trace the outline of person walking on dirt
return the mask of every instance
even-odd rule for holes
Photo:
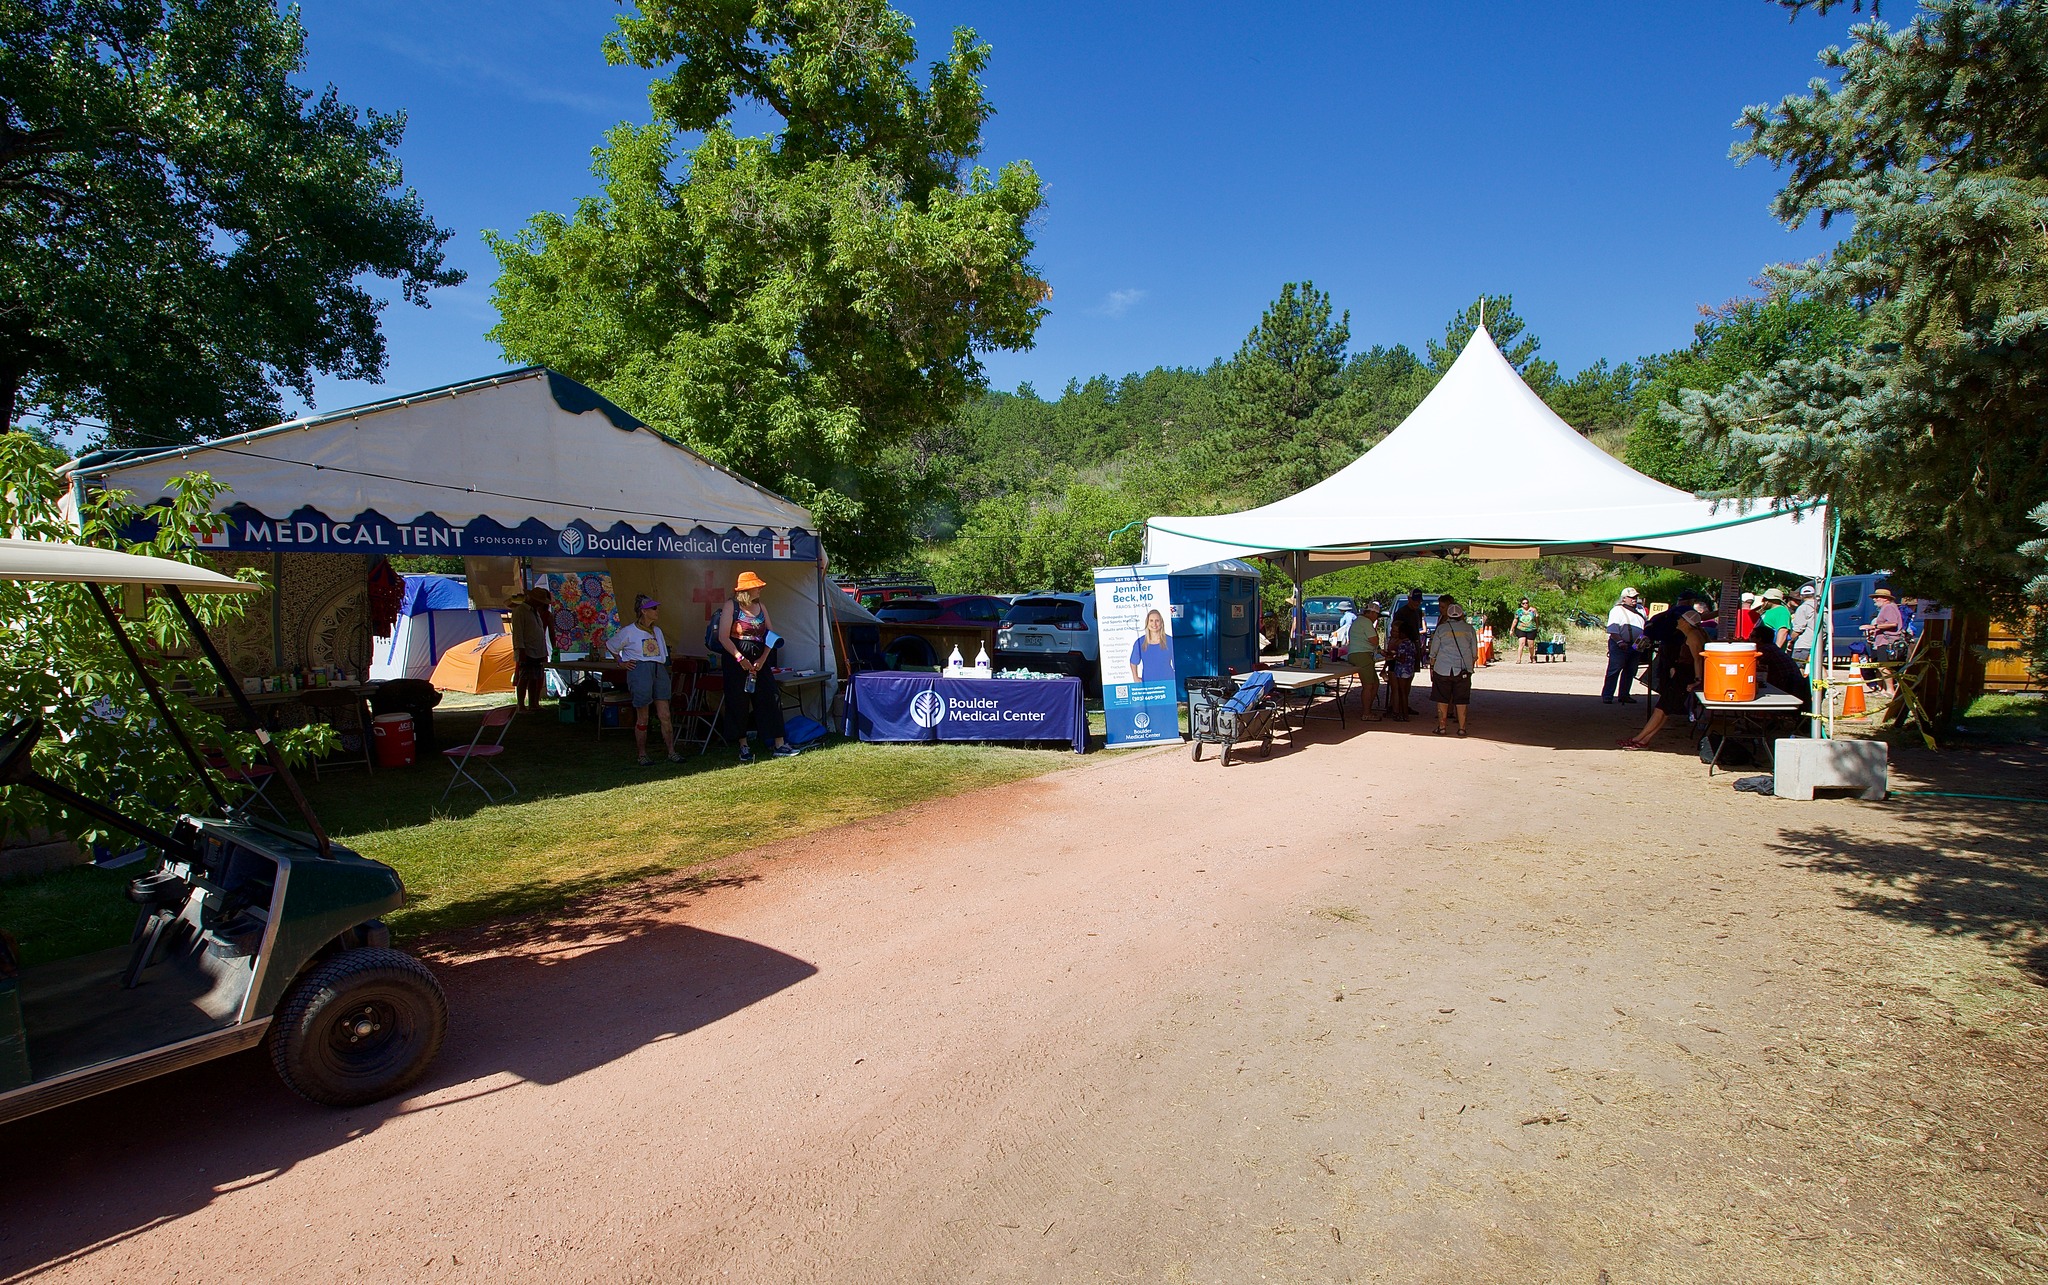
[[[1527,597],[1522,597],[1513,618],[1512,633],[1517,645],[1517,663],[1533,662],[1535,656],[1539,621],[1538,614]]]
[[[1440,624],[1431,636],[1428,647],[1431,675],[1432,699],[1435,704],[1438,736],[1447,733],[1447,716],[1455,707],[1458,737],[1467,736],[1467,718],[1473,673],[1476,667],[1479,645],[1477,633],[1467,621],[1463,607],[1452,596],[1446,595],[1440,599]]]
[[[604,645],[614,658],[628,664],[627,685],[635,712],[634,734],[638,766],[651,766],[654,761],[648,752],[647,742],[650,705],[658,718],[670,763],[682,761],[675,742],[670,706],[671,686],[668,669],[669,653],[666,638],[656,621],[660,603],[644,593],[635,596],[634,621],[612,635]]]
[[[778,687],[772,670],[774,635],[761,593],[767,583],[751,570],[738,575],[733,596],[723,609],[720,636],[724,699],[730,733],[738,743],[740,763],[751,763],[755,756],[748,736],[754,732],[773,746],[773,757],[793,757],[799,752],[787,743]]]
[[[1635,703],[1631,692],[1638,662],[1637,657],[1647,621],[1640,607],[1636,588],[1626,587],[1609,614],[1606,627],[1608,638],[1608,664],[1601,693],[1603,703]]]

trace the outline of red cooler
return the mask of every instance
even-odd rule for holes
[[[392,768],[412,766],[416,760],[415,734],[412,716],[406,713],[387,713],[374,717],[372,727],[375,761],[379,767]]]

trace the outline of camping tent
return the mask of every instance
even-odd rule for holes
[[[500,632],[501,612],[471,607],[465,579],[459,576],[424,574],[405,576],[402,602],[391,636],[375,640],[370,675],[373,680],[427,679],[447,649],[471,639]]]
[[[432,670],[430,681],[438,691],[476,694],[511,692],[514,687],[516,659],[510,635],[499,633],[472,639],[449,649]]]
[[[1658,566],[1698,566],[1707,575],[1724,576],[1731,562],[1817,577],[1826,567],[1826,507],[1820,502],[1767,501],[1746,505],[1705,501],[1634,471],[1565,424],[1522,380],[1481,328],[1424,401],[1384,440],[1323,482],[1260,509],[1211,517],[1153,517],[1147,524],[1147,560],[1178,571],[1230,557],[1266,556],[1283,564],[1297,581],[1347,566],[1402,557],[1460,555],[1480,559],[1526,559],[1549,555],[1592,556]]]
[[[75,486],[126,491],[145,503],[165,494],[172,476],[203,471],[228,487],[217,500],[224,519],[209,543],[221,551],[459,555],[465,557],[470,585],[494,604],[531,571],[609,571],[621,602],[642,591],[664,601],[664,625],[680,646],[697,635],[744,566],[769,582],[765,594],[790,665],[831,669],[824,600],[823,553],[807,511],[659,434],[588,388],[546,368],[532,367],[288,423],[195,446],[90,454],[66,466]]]

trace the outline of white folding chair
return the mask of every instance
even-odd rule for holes
[[[517,708],[511,704],[494,708],[484,713],[471,742],[442,750],[443,756],[452,764],[453,774],[439,801],[445,801],[456,783],[465,781],[475,787],[491,802],[502,801],[468,769],[474,760],[495,774],[509,787],[505,799],[517,794],[516,786],[492,761],[504,753],[504,741]],[[486,731],[494,727],[498,729],[496,740],[487,743],[483,740]]]

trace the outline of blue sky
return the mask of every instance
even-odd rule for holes
[[[1284,281],[1311,279],[1351,313],[1353,345],[1420,343],[1480,292],[1507,292],[1565,371],[1685,344],[1701,308],[1743,293],[1765,264],[1818,254],[1840,232],[1787,231],[1767,213],[1779,177],[1765,164],[1738,169],[1726,158],[1740,109],[1796,91],[1817,72],[1816,50],[1843,39],[1849,18],[1790,21],[1765,0],[1694,3],[1079,3],[898,0],[928,51],[943,51],[954,25],[973,26],[993,47],[986,161],[1030,160],[1048,185],[1035,262],[1056,291],[1034,350],[988,357],[991,384],[1056,392],[1068,379],[1228,357]],[[385,314],[390,357],[383,386],[323,381],[317,396],[323,410],[487,373],[507,364],[487,339],[494,265],[479,230],[515,231],[535,210],[567,210],[593,188],[588,153],[611,123],[646,120],[645,71],[606,66],[598,45],[620,9],[604,1],[504,0],[488,9],[452,0],[304,0],[312,83],[334,83],[353,104],[407,111],[406,175],[438,222],[454,231],[448,254],[471,278],[423,310],[395,302]]]

